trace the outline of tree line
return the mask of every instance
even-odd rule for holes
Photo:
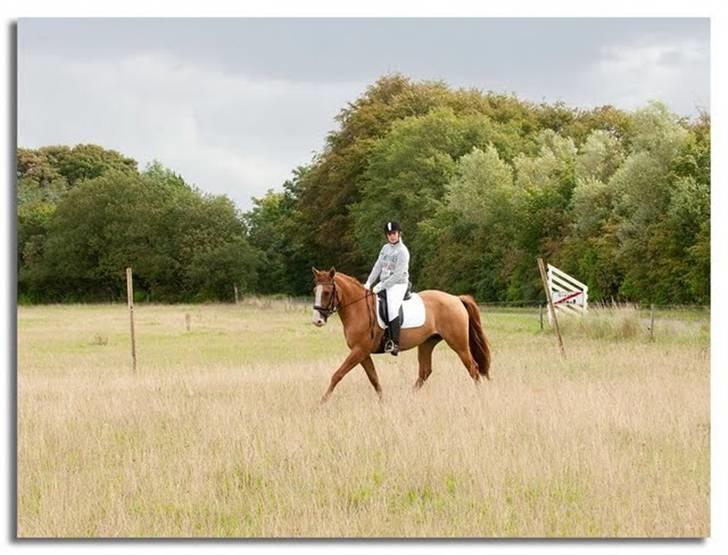
[[[241,213],[227,197],[206,194],[157,162],[140,171],[134,160],[96,145],[58,146],[17,150],[17,170],[19,297],[27,302],[114,300],[124,298],[124,267],[134,266],[140,298],[160,302],[232,299],[234,284],[248,293],[306,295],[311,291],[310,266],[331,266],[364,280],[384,239],[381,225],[392,218],[401,222],[411,254],[410,272],[416,289],[434,288],[475,295],[479,301],[537,301],[543,297],[535,262],[538,255],[590,285],[590,298],[663,303],[708,303],[710,299],[710,120],[707,112],[691,119],[678,117],[656,101],[630,113],[610,106],[586,110],[555,103],[532,104],[517,97],[472,89],[453,89],[443,82],[415,82],[401,75],[386,75],[338,113],[337,128],[326,136],[323,149],[279,188],[253,200],[253,209]]]

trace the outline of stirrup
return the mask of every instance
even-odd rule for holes
[[[391,339],[387,341],[385,345],[384,352],[392,354],[393,356],[397,356],[399,352],[399,345],[392,340]]]

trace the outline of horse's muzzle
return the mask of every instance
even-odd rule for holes
[[[323,314],[318,310],[314,308],[312,320],[312,323],[318,327],[322,327],[326,324],[327,320],[327,315]]]

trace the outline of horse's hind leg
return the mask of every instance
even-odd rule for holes
[[[477,364],[472,357],[470,351],[467,332],[467,327],[465,334],[458,334],[454,337],[449,338],[445,336],[445,339],[448,344],[457,354],[467,370],[472,379],[478,384],[480,380],[480,375]]]
[[[430,337],[424,342],[418,346],[419,375],[414,385],[414,389],[417,390],[422,387],[422,386],[432,372],[432,352],[434,348],[442,339],[438,334]]]
[[[466,349],[457,351],[458,355],[468,371],[471,377],[477,385],[480,381],[480,374],[478,370],[478,365],[473,359],[470,353],[469,347]]]
[[[382,390],[379,382],[377,373],[372,359],[369,354],[361,363],[371,383],[379,397],[381,400],[382,394]]]

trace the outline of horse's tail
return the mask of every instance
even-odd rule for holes
[[[461,295],[459,298],[467,310],[469,318],[469,347],[471,355],[474,359],[478,366],[479,373],[490,380],[490,366],[491,360],[489,345],[482,328],[479,309],[473,297],[469,295]]]

